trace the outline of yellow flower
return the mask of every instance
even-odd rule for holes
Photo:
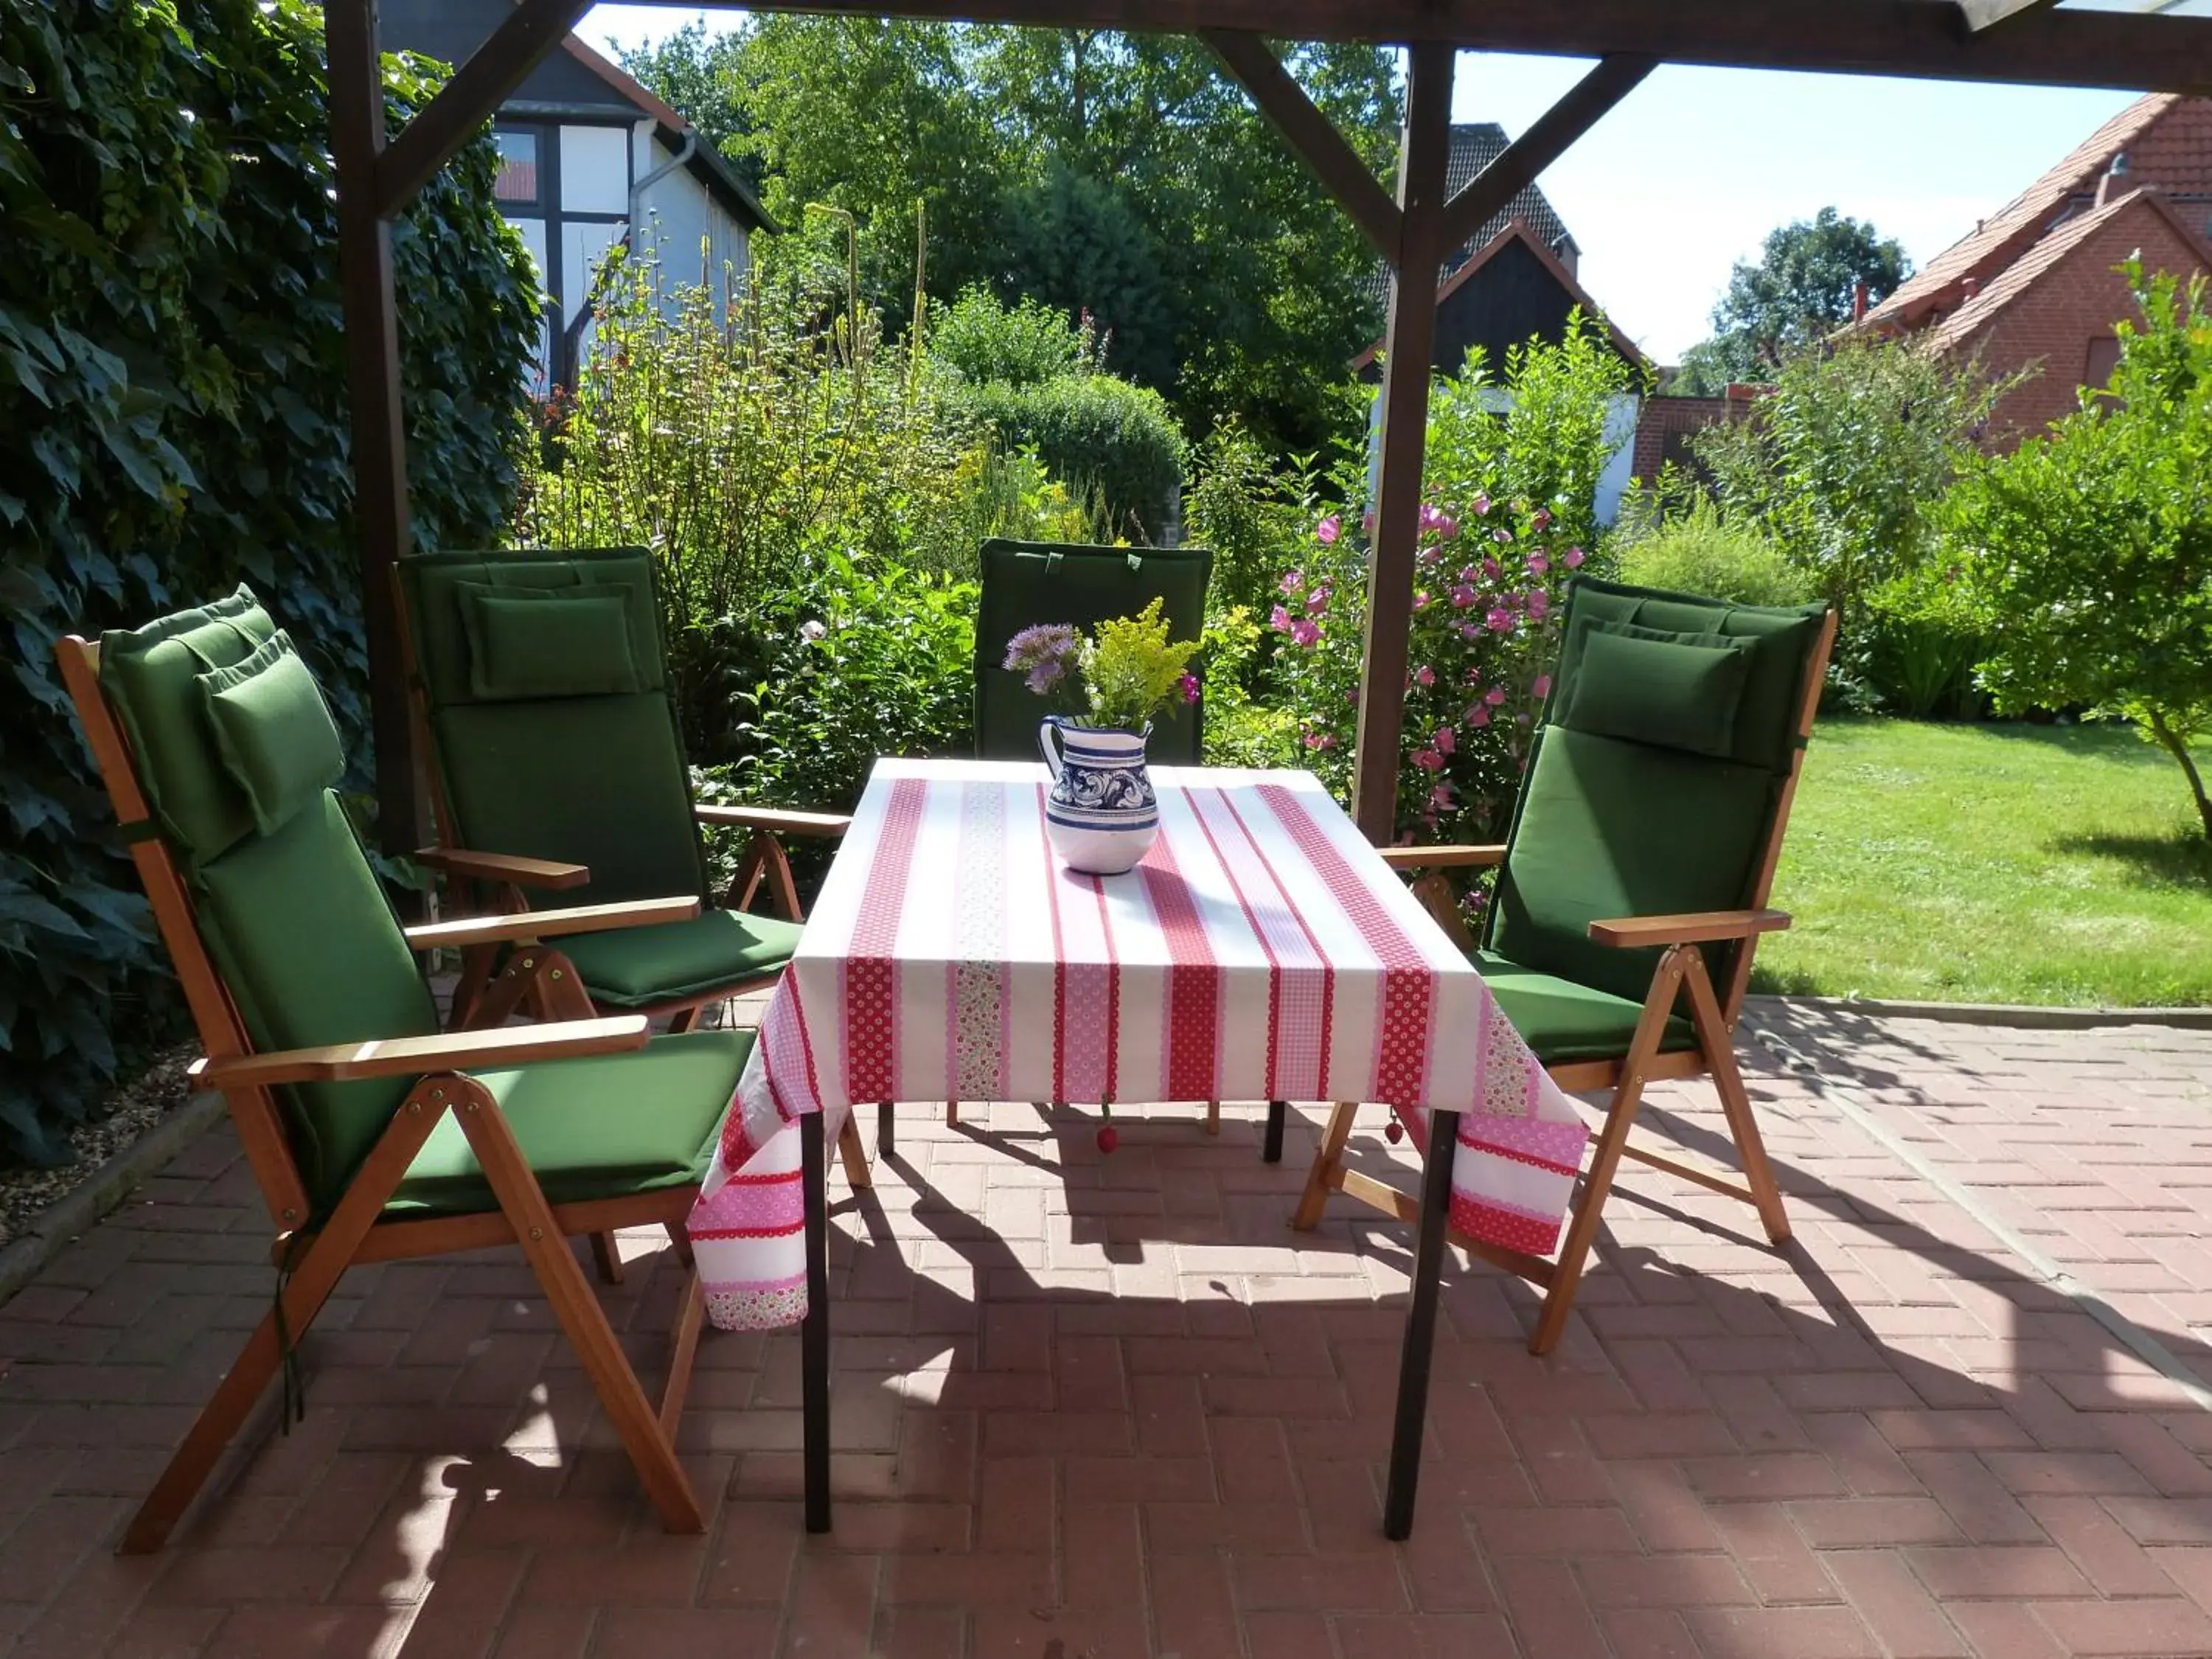
[[[1179,698],[1187,671],[1200,647],[1197,641],[1170,641],[1160,599],[1155,598],[1139,616],[1102,621],[1084,653],[1083,670],[1093,720],[1100,725],[1140,728],[1156,713]]]

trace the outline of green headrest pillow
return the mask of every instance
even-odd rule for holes
[[[255,827],[262,836],[271,834],[337,781],[346,768],[343,742],[313,678],[283,629],[278,629],[254,652],[235,665],[206,670],[195,677],[203,690],[223,767],[248,801]]]
[[[471,693],[479,700],[510,700],[634,693],[644,689],[632,649],[629,613],[630,589],[617,584],[580,584],[556,589],[457,583],[469,645]]]
[[[1676,634],[1617,621],[1588,621],[1571,699],[1558,720],[1571,729],[1721,758],[1733,753],[1735,720],[1749,666],[1749,640],[1716,633]]]

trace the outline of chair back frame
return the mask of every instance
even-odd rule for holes
[[[256,1051],[239,1011],[209,956],[191,896],[171,850],[156,830],[137,777],[128,740],[99,682],[99,645],[73,634],[58,642],[58,655],[64,680],[182,988],[205,1053],[211,1061],[247,1056]],[[277,1105],[269,1088],[255,1085],[223,1091],[240,1143],[270,1213],[282,1231],[290,1231],[307,1222],[311,1206]]]

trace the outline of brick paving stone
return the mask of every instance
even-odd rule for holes
[[[794,1340],[708,1334],[682,1440],[710,1516],[705,1539],[663,1537],[519,1258],[500,1251],[368,1270],[347,1281],[312,1336],[307,1421],[240,1455],[162,1558],[119,1562],[107,1550],[269,1290],[256,1198],[228,1132],[213,1131],[0,1312],[0,1655],[605,1657],[738,1651],[767,1659],[1149,1659],[1747,1658],[1996,1659],[2212,1651],[2212,1419],[1753,1040],[1743,1055],[1799,1238],[1772,1253],[1737,1206],[1641,1169],[1624,1179],[1656,1203],[1617,1198],[1570,1338],[1546,1361],[1526,1356],[1527,1287],[1462,1260],[1449,1265],[1416,1535],[1398,1547],[1378,1534],[1407,1244],[1401,1230],[1338,1206],[1312,1236],[1283,1228],[1318,1121],[1302,1109],[1284,1164],[1257,1163],[1258,1109],[1231,1105],[1218,1143],[1176,1111],[1133,1112],[1121,1152],[1098,1156],[1079,1113],[1042,1126],[1028,1106],[902,1113],[900,1160],[834,1222],[837,1529],[811,1540],[799,1527]],[[1819,1053],[1825,1075],[2211,1379],[2212,1033],[2005,1031],[1759,1005],[1748,1018]],[[678,1281],[661,1237],[624,1237],[629,1282],[607,1300],[650,1385]],[[1673,1083],[1652,1091],[1652,1121],[1701,1152],[1724,1150],[1711,1091]],[[1413,1156],[1363,1131],[1362,1167],[1409,1181]]]

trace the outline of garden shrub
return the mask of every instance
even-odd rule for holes
[[[1103,374],[1065,374],[1024,386],[999,382],[968,383],[958,393],[962,405],[993,428],[1002,446],[1033,449],[1050,473],[1082,497],[1096,493],[1103,514],[1120,538],[1140,544],[1157,541],[1173,516],[1183,473],[1184,442],[1167,404],[1157,392]]]
[[[1321,482],[1316,455],[1297,456],[1279,465],[1241,422],[1226,418],[1198,446],[1183,512],[1188,539],[1212,551],[1212,600],[1220,607],[1241,605],[1264,614],[1273,599],[1275,582],[1320,514]]]
[[[1866,709],[1914,702],[1915,691],[1887,678],[1885,665],[1958,657],[1959,641],[1945,641],[1942,611],[1923,612],[1881,651],[1874,596],[1891,584],[1918,577],[1939,556],[1939,506],[1955,479],[1978,463],[1991,409],[2021,378],[1991,379],[1976,362],[1954,363],[1917,343],[1856,339],[1797,352],[1783,362],[1771,393],[1755,401],[1749,418],[1709,427],[1693,440],[1693,450],[1728,517],[1758,523],[1838,611],[1840,624],[1833,678],[1847,701]]]
[[[951,302],[935,301],[931,307],[927,349],[933,358],[969,381],[1026,386],[1078,372],[1085,354],[1085,337],[1063,313],[1025,295],[1013,307],[1003,306],[988,289],[970,285]]]
[[[2183,286],[2169,273],[2146,279],[2140,261],[2130,261],[2128,273],[2143,316],[2141,325],[2119,325],[2120,357],[2108,387],[2084,390],[2081,409],[1963,481],[1951,505],[1953,540],[1990,641],[1980,678],[2001,713],[2075,705],[2132,721],[2183,769],[2208,837],[2212,837],[2212,799],[2189,750],[2191,739],[2212,732],[2212,313],[2203,275]]]
[[[118,1060],[178,1029],[174,991],[54,665],[54,643],[253,583],[325,684],[362,787],[370,753],[319,9],[290,0],[0,0],[0,222],[9,228],[0,275],[0,596],[15,692],[0,715],[0,781],[11,844],[0,862],[0,1159],[58,1160]],[[440,174],[394,230],[416,532],[422,545],[465,544],[490,538],[510,513],[523,367],[536,332],[536,282],[520,244],[496,213],[489,143],[472,143]],[[395,129],[435,89],[427,63],[387,58],[384,93]]]
[[[1633,584],[1753,605],[1796,605],[1810,599],[1814,585],[1805,573],[1792,566],[1772,541],[1755,526],[1730,519],[1708,497],[1693,493],[1681,507],[1669,514],[1653,509],[1654,496],[1640,495],[1617,528],[1613,549],[1620,580]]]
[[[811,594],[832,568],[971,573],[989,514],[977,504],[988,473],[988,434],[907,352],[884,347],[877,314],[848,306],[842,275],[794,258],[760,261],[735,281],[737,297],[726,307],[700,284],[668,285],[652,252],[629,258],[617,250],[604,276],[599,321],[576,388],[553,412],[545,465],[526,480],[515,532],[525,544],[554,546],[646,544],[658,555],[666,631],[687,742],[704,763],[737,758],[730,699],[751,687],[761,666],[745,642],[780,595]]]

